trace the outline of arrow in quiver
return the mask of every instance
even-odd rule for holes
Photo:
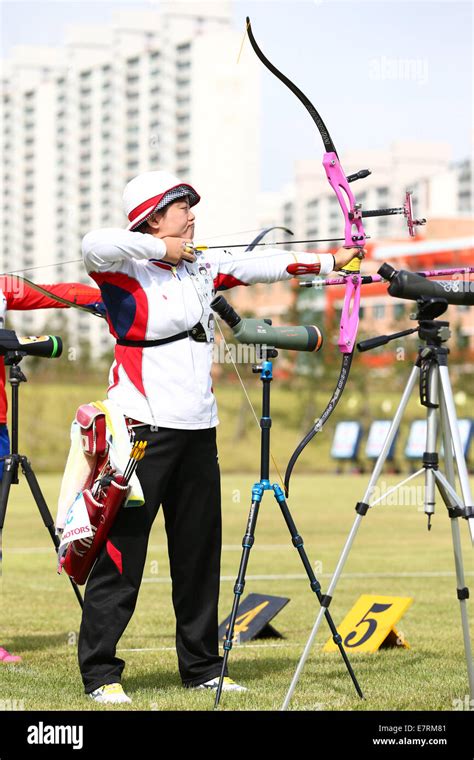
[[[131,449],[130,457],[123,474],[114,472],[99,478],[90,489],[84,489],[80,495],[85,503],[93,536],[72,541],[67,547],[65,554],[60,560],[60,571],[63,567],[65,571],[78,585],[84,584],[116,518],[119,508],[125,503],[130,491],[130,480],[136,470],[139,461],[144,459],[147,441],[136,441]]]

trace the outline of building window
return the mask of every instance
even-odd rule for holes
[[[384,318],[385,314],[385,305],[381,304],[377,304],[373,306],[373,315],[374,319],[380,319]]]
[[[403,318],[405,315],[406,309],[405,304],[395,304],[394,307],[394,316],[395,320],[399,320]]]

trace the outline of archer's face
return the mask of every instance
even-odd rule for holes
[[[194,226],[195,216],[190,207],[188,197],[183,197],[171,203],[165,208],[163,212],[157,212],[155,218],[158,225],[156,228],[156,235],[161,238],[168,237],[178,237],[193,240],[194,234]]]

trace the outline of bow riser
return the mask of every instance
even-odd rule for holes
[[[359,322],[360,301],[361,293],[361,278],[360,274],[356,274],[349,277],[346,282],[346,287],[344,300],[340,323],[340,327],[338,344],[341,354],[352,353],[357,335]]]
[[[332,152],[328,152],[324,154],[322,163],[329,183],[337,196],[345,221],[345,245],[348,247],[358,247],[363,248],[366,240],[366,236],[362,221],[360,210],[356,203],[355,198],[351,190],[336,153]],[[352,271],[357,271],[354,265]]]
[[[345,243],[347,247],[364,247],[366,236],[360,212],[336,153],[332,152],[325,152],[323,159],[323,165],[329,183],[336,195],[345,220]],[[360,259],[354,258],[346,267],[344,271],[351,275],[346,282],[346,289],[340,324],[338,345],[342,354],[351,353],[354,347],[358,329],[359,321],[360,293],[361,280],[360,271]]]

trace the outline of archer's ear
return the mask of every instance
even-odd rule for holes
[[[150,217],[147,221],[148,226],[155,232],[159,230],[160,228],[161,220],[162,216],[155,213]]]

